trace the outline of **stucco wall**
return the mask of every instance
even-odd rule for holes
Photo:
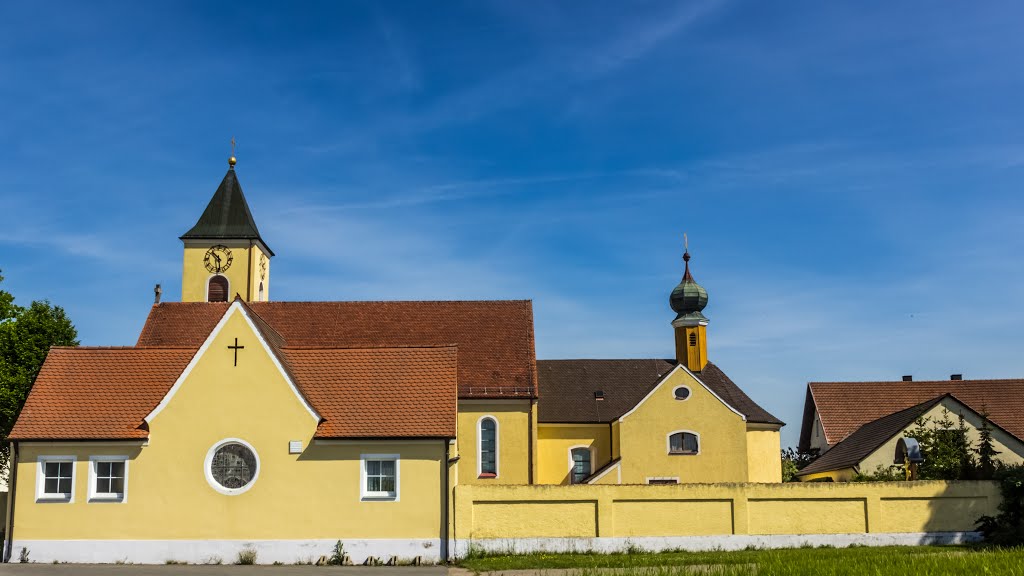
[[[595,471],[609,462],[611,458],[610,433],[610,426],[606,424],[580,425],[563,424],[540,424],[538,434],[539,469],[537,484],[568,484],[570,480],[570,449],[578,447],[585,447],[591,450],[591,472]]]
[[[471,400],[461,399],[458,405],[458,432],[457,445],[459,460],[457,464],[457,476],[459,484],[530,484],[530,444],[536,429],[531,430],[530,400]],[[498,422],[497,437],[498,449],[497,478],[480,478],[478,472],[478,422],[485,416],[493,417]]]
[[[748,429],[746,435],[747,441],[748,482],[778,483],[782,481],[781,462],[781,445],[780,432],[776,430],[768,430]]]
[[[486,548],[511,550],[618,549],[640,544],[663,548],[680,547],[688,548],[741,547],[748,545],[799,545],[804,542],[833,543],[909,543],[928,540],[927,535],[942,533],[953,539],[970,535],[979,516],[995,513],[1000,498],[995,482],[933,482],[906,483],[788,484],[689,484],[670,486],[456,486],[457,549],[464,553],[470,543]]]
[[[622,458],[622,482],[628,484],[643,484],[651,477],[676,478],[682,483],[705,482],[743,482],[748,480],[746,421],[685,371],[677,369],[653,390],[651,394],[632,411],[620,419],[619,433]],[[691,455],[668,454],[668,434],[683,430],[699,434],[699,453]],[[687,386],[691,393],[687,400],[675,400],[674,391],[678,386]]]

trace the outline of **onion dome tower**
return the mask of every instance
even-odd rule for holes
[[[685,268],[681,282],[672,291],[669,301],[671,307],[677,314],[672,322],[675,332],[676,356],[677,361],[693,372],[701,372],[707,363],[706,328],[709,321],[702,313],[708,301],[707,291],[694,280],[689,268],[690,254],[686,246],[683,257]]]

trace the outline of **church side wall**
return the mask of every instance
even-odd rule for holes
[[[458,484],[530,484],[530,446],[534,433],[531,426],[530,400],[478,400],[460,399],[458,405]],[[494,418],[498,425],[497,432],[498,454],[497,463],[498,471],[496,478],[483,478],[479,477],[478,454],[479,422],[484,417]]]
[[[748,480],[746,421],[683,370],[674,370],[635,410],[621,417],[619,429],[623,484],[646,484],[652,478],[675,478],[681,483],[708,482],[744,482]],[[668,435],[678,431],[689,431],[699,435],[699,454],[668,454]],[[674,390],[681,385],[690,389],[690,396],[684,400],[676,400]]]
[[[748,466],[749,482],[777,483],[782,482],[781,462],[781,439],[779,430],[765,430],[750,429],[746,432],[747,442]]]
[[[608,463],[611,458],[610,425],[605,424],[579,425],[573,424],[540,424],[538,432],[539,469],[538,484],[570,484],[570,452],[572,448],[585,447],[591,451],[591,472],[595,471]]]
[[[455,557],[463,555],[472,547],[478,550],[529,552],[595,551],[610,552],[638,548],[650,550],[681,549],[697,550],[816,545],[844,546],[854,544],[874,545],[956,543],[979,539],[974,523],[979,516],[994,514],[1001,499],[995,482],[952,482],[926,481],[881,483],[691,484],[660,486],[458,486],[455,491],[457,518]]]

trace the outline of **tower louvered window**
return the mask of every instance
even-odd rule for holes
[[[228,298],[228,282],[226,278],[218,275],[211,278],[209,282],[208,291],[208,302],[227,302]]]

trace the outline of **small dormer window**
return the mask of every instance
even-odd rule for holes
[[[691,332],[689,335],[689,346],[693,347],[697,346],[697,336],[695,332]]]

